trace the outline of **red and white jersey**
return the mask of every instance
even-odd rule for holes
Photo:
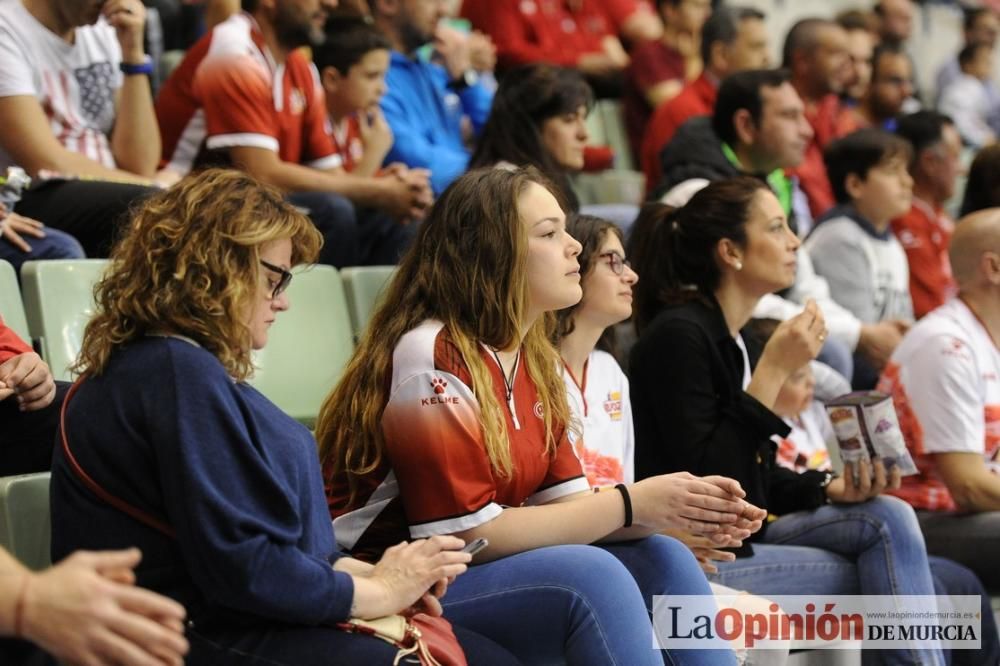
[[[590,485],[596,487],[634,482],[634,434],[629,391],[629,382],[614,357],[604,351],[596,350],[590,354],[579,382],[564,365],[563,374],[570,410],[580,425],[581,437],[569,431],[568,436],[574,451],[580,459]]]
[[[957,506],[936,469],[933,453],[972,452],[982,454],[989,469],[995,473],[1000,470],[996,460],[1000,446],[1000,353],[988,332],[973,312],[960,299],[955,298],[928,314],[911,329],[894,352],[879,382],[878,389],[892,395],[902,431],[919,471],[918,475],[903,477],[901,489],[893,492],[918,509],[955,511]]]
[[[353,506],[348,507],[349,494],[345,478],[331,478],[327,467],[327,494],[339,546],[366,561],[379,558],[384,549],[403,540],[464,531],[483,524],[499,516],[504,507],[543,504],[590,488],[579,462],[562,432],[554,457],[546,454],[543,414],[536,387],[522,362],[515,367],[512,398],[507,409],[506,389],[501,369],[485,347],[479,350],[490,371],[493,390],[504,411],[514,469],[509,479],[494,474],[486,452],[477,403],[466,363],[441,322],[428,320],[402,337],[394,350],[389,397],[382,419],[385,448],[382,466],[360,480],[359,494]]]
[[[345,171],[352,172],[357,164],[362,158],[364,154],[364,146],[361,136],[360,125],[356,113],[345,118],[336,126],[331,120],[327,126],[336,153],[340,161],[336,166],[342,166]]]
[[[820,401],[814,399],[803,412],[794,418],[784,418],[785,423],[792,429],[786,437],[773,436],[772,440],[777,443],[777,463],[796,472],[811,470],[827,471],[832,469],[828,446],[836,445],[834,431],[824,406]]]
[[[222,153],[209,157],[205,151],[223,151],[235,147],[257,147],[277,152],[282,161],[325,169],[337,167],[340,162],[327,135],[324,96],[316,69],[299,50],[291,52],[282,65],[275,62],[252,16],[240,12],[220,24],[193,46],[159,93],[156,109],[163,145],[161,164],[184,174],[205,162],[227,162]]]
[[[93,25],[75,28],[73,44],[68,43],[39,22],[25,9],[20,0],[0,1],[0,56],[4,64],[0,69],[0,97],[31,96],[36,98],[42,107],[53,135],[64,148],[83,155],[107,168],[115,168],[116,164],[108,138],[114,125],[116,110],[116,94],[124,81],[120,72],[121,50],[114,29],[102,19]],[[0,150],[0,170],[13,164],[12,157]]]

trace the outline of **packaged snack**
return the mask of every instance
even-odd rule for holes
[[[897,466],[903,476],[917,474],[917,469],[906,448],[905,441],[900,429],[896,413],[890,395],[873,391],[864,391],[846,394],[826,403],[826,409],[831,420],[841,453],[841,458],[845,463],[874,458],[881,459],[887,470]]]

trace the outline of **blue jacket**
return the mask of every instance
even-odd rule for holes
[[[353,595],[353,582],[348,574],[333,571],[331,563],[341,556],[335,544],[315,443],[309,433],[248,384],[233,382],[213,353],[181,339],[148,337],[116,350],[102,375],[84,380],[67,407],[66,419],[70,450],[85,472],[110,493],[166,523],[176,532],[176,538],[168,537],[97,498],[79,479],[59,446],[54,457],[51,483],[53,560],[57,560],[78,549],[100,550],[139,546],[144,556],[137,570],[139,584],[179,600],[196,623],[221,626],[285,623],[309,626],[347,619]]]
[[[451,77],[442,66],[411,59],[393,50],[386,80],[388,91],[381,101],[381,107],[394,135],[394,142],[385,163],[402,162],[409,166],[431,169],[431,187],[437,196],[468,167],[470,153],[463,142],[461,126],[463,114],[468,116],[477,136],[487,120],[492,102],[492,93],[478,83],[456,93],[446,87]]]

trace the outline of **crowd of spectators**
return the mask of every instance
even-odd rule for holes
[[[249,658],[275,664],[392,663],[395,647],[336,625],[393,614],[443,616],[470,663],[661,663],[648,619],[655,595],[739,596],[748,608],[782,594],[979,595],[983,622],[979,650],[953,650],[937,640],[864,653],[865,663],[1000,664],[1000,645],[988,595],[998,593],[1000,470],[1000,89],[994,77],[1000,8],[964,7],[960,48],[942,64],[912,52],[921,9],[911,0],[884,0],[798,20],[778,37],[760,3],[648,0],[1,0],[0,10],[0,260],[109,258],[70,384],[55,380],[45,360],[0,321],[0,476],[51,470],[52,569],[32,573],[0,549],[0,661],[6,663],[209,664]],[[254,356],[286,310],[293,266],[398,266],[311,433],[250,386]],[[876,459],[835,465],[837,437],[823,402],[852,390],[890,395],[917,472],[908,476]],[[603,171],[621,157],[593,141],[588,117],[608,99],[620,117],[624,143],[641,168],[646,201],[613,201],[614,213],[581,196],[578,174]],[[668,650],[662,657],[681,664],[786,663],[788,644],[757,653],[719,642],[706,650]],[[490,545],[474,557],[459,550],[480,537]],[[70,616],[82,630],[68,633],[57,620]]]

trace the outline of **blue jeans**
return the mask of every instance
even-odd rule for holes
[[[85,257],[84,250],[78,241],[70,234],[46,226],[44,238],[22,235],[23,240],[31,247],[31,252],[25,252],[11,243],[6,238],[0,238],[0,258],[11,263],[19,278],[21,265],[26,261],[50,259],[76,259]]]
[[[755,556],[718,564],[719,572],[714,579],[721,584],[761,595],[934,595],[935,589],[922,536],[914,513],[909,505],[894,497],[880,496],[866,502],[848,505],[827,505],[812,511],[797,512],[782,517],[768,526],[764,544],[754,544]],[[942,664],[944,660],[941,649],[865,651],[864,663],[905,664]]]
[[[735,665],[735,656],[730,651],[654,651],[650,615],[653,594],[712,595],[711,590],[690,550],[672,538],[656,536],[643,540],[601,546],[566,545],[535,549],[471,568],[451,585],[443,600],[446,616],[454,623],[494,640],[528,664],[618,665],[633,666],[672,664],[716,666]]]

